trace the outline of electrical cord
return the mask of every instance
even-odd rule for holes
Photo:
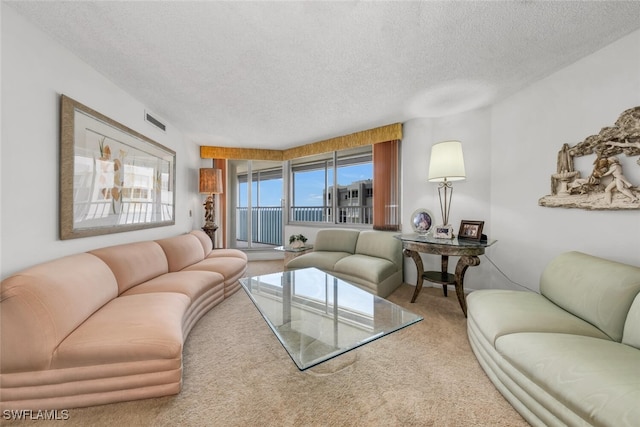
[[[523,289],[527,290],[531,292],[537,293],[537,292],[529,288],[514,281],[505,274],[487,255],[485,252],[484,256],[497,270],[503,276],[511,283]]]

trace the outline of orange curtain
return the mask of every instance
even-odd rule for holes
[[[373,144],[373,173],[374,177],[373,192],[373,227],[375,230],[396,231],[400,231],[399,180],[400,140],[394,140],[380,143]]]

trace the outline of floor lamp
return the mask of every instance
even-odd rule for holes
[[[205,209],[205,223],[202,228],[210,237],[215,248],[214,234],[218,227],[215,223],[215,195],[223,193],[222,182],[222,170],[213,168],[199,168],[199,192],[208,194],[208,195],[203,205]]]
[[[449,223],[449,216],[453,191],[452,181],[464,180],[466,177],[461,141],[446,141],[437,143],[432,146],[428,177],[428,182],[439,182],[438,190],[443,224],[435,227],[435,237],[446,238],[453,238],[453,228]]]

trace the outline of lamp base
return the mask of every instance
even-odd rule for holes
[[[215,248],[215,232],[218,228],[218,226],[214,224],[210,225],[209,224],[205,224],[205,225],[202,229],[210,238],[212,242],[213,248],[214,250]]]
[[[452,226],[448,224],[446,225],[439,225],[435,226],[433,232],[433,236],[434,238],[443,239],[453,239],[453,226]]]

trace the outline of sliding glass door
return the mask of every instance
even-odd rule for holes
[[[230,246],[239,249],[265,249],[283,245],[283,187],[282,162],[276,161],[265,161],[229,160],[229,167],[230,210],[229,215]]]

